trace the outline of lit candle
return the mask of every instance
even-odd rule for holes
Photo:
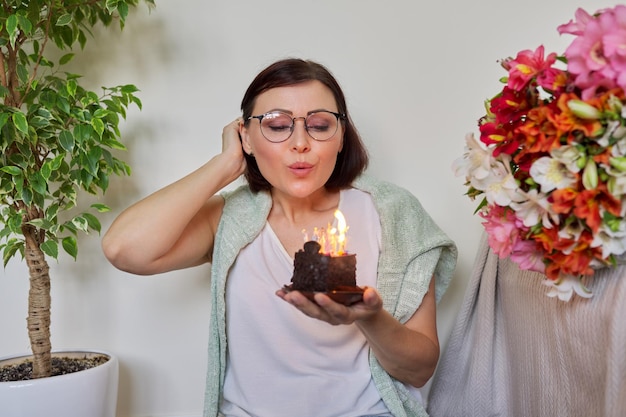
[[[336,210],[334,214],[337,226],[331,226],[329,223],[326,228],[322,228],[314,227],[311,240],[318,242],[320,246],[320,252],[323,253],[333,255],[342,255],[346,254],[346,246],[347,242],[346,233],[348,229],[345,218],[340,210]],[[305,242],[309,241],[309,236],[307,230],[302,228],[302,232]]]
[[[338,251],[339,254],[345,254],[346,242],[347,244],[346,234],[348,227],[345,218],[342,213],[337,209],[334,214],[337,220],[337,224],[338,236],[337,238],[339,246]]]

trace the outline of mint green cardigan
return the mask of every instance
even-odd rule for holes
[[[392,184],[364,176],[356,180],[353,187],[369,193],[372,197],[380,218],[382,235],[382,249],[378,264],[377,289],[382,297],[385,309],[401,322],[406,322],[418,308],[433,276],[436,280],[435,300],[439,301],[450,281],[456,265],[457,251],[455,244],[437,226],[415,197],[406,190]],[[269,192],[252,193],[245,184],[233,191],[223,193],[225,205],[215,238],[211,278],[211,322],[209,336],[208,365],[205,396],[204,417],[213,417],[218,415],[225,374],[227,347],[225,307],[225,288],[228,274],[241,249],[254,240],[265,225],[272,203]],[[396,417],[419,417],[428,415],[424,408],[407,389],[404,385],[389,375],[380,365],[374,355],[370,353],[370,366],[373,379],[388,409]]]

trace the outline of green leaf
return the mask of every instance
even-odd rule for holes
[[[19,175],[23,172],[22,171],[19,167],[13,166],[3,166],[0,170],[1,171],[8,173],[8,174],[14,176]]]
[[[4,113],[0,113],[0,129],[5,126],[6,122],[8,121],[9,115],[10,114],[6,113],[2,112]]]
[[[52,258],[57,259],[58,257],[58,243],[52,240],[48,240],[43,243],[39,246],[44,253]]]
[[[69,53],[64,55],[59,59],[59,64],[62,65],[64,65],[71,61],[74,58],[75,54],[73,53]]]
[[[30,224],[40,229],[49,230],[53,225],[51,222],[45,219],[35,219],[28,222],[28,224]]]
[[[0,184],[0,195],[5,194],[9,194],[13,192],[15,188],[12,182],[13,181],[1,181]]]
[[[15,42],[17,38],[18,34],[18,20],[16,15],[10,15],[7,19],[5,25],[7,32],[8,32],[11,46],[15,46]]]
[[[109,138],[101,142],[105,145],[113,149],[122,150],[127,150],[127,149],[124,144],[118,141],[113,138]]]
[[[99,234],[101,231],[101,224],[99,220],[92,214],[88,213],[83,213],[83,215],[82,215],[86,220],[88,224],[90,229],[97,231]]]
[[[63,199],[65,202],[67,211],[71,208],[76,205],[77,197],[77,191],[74,187],[69,184],[65,184],[60,187],[59,191],[63,194],[64,198]]]
[[[87,39],[83,31],[81,29],[78,34],[78,41],[81,47],[82,48],[84,49]]]
[[[20,112],[15,112],[17,113],[13,113],[12,118],[13,122],[18,130],[25,134],[29,133],[28,132],[28,124],[26,118],[24,114]]]
[[[7,225],[10,231],[15,234],[21,234],[22,216],[18,213],[14,213],[9,219],[7,223]]]
[[[9,157],[7,162],[11,164],[12,165],[20,167],[22,170],[26,170],[28,167],[29,163],[27,159],[22,155],[18,153],[14,153],[9,156]]]
[[[137,106],[141,111],[142,109],[142,104],[141,100],[137,97],[136,96],[132,96],[132,100]]]
[[[71,48],[74,41],[74,32],[70,26],[63,26],[56,28],[61,36],[56,39],[63,41],[58,46],[62,49]]]
[[[107,205],[103,204],[96,203],[91,205],[91,207],[101,213],[108,212],[110,211],[110,209]]]
[[[39,129],[49,125],[50,124],[49,120],[40,116],[33,116],[35,117],[31,118],[30,125],[36,129],[39,130]]]
[[[70,104],[66,98],[59,96],[58,95],[56,102],[57,105],[60,110],[69,115],[71,112]]]
[[[107,0],[106,3],[106,7],[109,13],[112,13],[117,10],[119,0]]]
[[[101,119],[95,118],[91,120],[91,124],[94,129],[100,138],[102,135],[104,131],[104,124]]]
[[[72,152],[73,149],[75,144],[75,140],[73,135],[70,131],[66,130],[65,130],[60,133],[59,138],[60,143],[64,150],[68,152]]]
[[[46,210],[45,215],[46,219],[47,219],[52,222],[56,219],[58,211],[59,211],[59,204],[55,203],[49,206]]]
[[[29,79],[29,71],[27,67],[21,64],[17,66],[17,72],[19,80],[23,83],[27,83]]]
[[[68,231],[72,233],[75,237],[76,236],[78,231],[77,230],[75,226],[70,222],[66,222],[59,226],[59,232],[64,232]]]
[[[126,20],[129,10],[128,5],[124,2],[119,2],[117,8],[117,10],[120,16],[122,22],[124,22]]]
[[[65,26],[69,25],[72,21],[72,15],[68,13],[62,15],[57,19],[56,26]]]
[[[6,268],[8,262],[18,251],[21,252],[23,251],[24,243],[16,239],[10,239],[4,247],[3,256],[3,263]]]
[[[131,84],[128,84],[121,87],[121,92],[125,94],[131,94],[140,91],[135,85]]]
[[[89,229],[89,225],[87,219],[86,219],[81,215],[82,216],[77,216],[72,219],[72,224],[79,230],[80,230],[84,232],[88,232]]]
[[[32,190],[31,190],[28,188],[23,188],[21,194],[21,198],[25,205],[30,205],[32,201],[33,197],[33,195]]]
[[[76,93],[77,89],[77,84],[76,80],[69,80],[66,86],[66,89],[70,97],[74,97]]]
[[[94,177],[90,172],[85,169],[81,169],[79,173],[79,182],[83,189],[87,191],[92,193],[91,188]]]
[[[79,124],[75,126],[74,125],[74,130],[73,132],[75,140],[80,144],[83,143],[91,138],[92,129],[90,125],[87,125]]]
[[[53,117],[50,111],[47,109],[43,107],[41,107],[37,110],[36,114],[40,117],[47,119],[52,119]]]
[[[97,108],[93,113],[93,117],[101,119],[104,118],[109,115],[110,111],[106,109],[102,108]]]
[[[41,195],[46,195],[47,189],[47,182],[42,176],[40,172],[35,172],[29,179],[31,185],[35,192],[36,192]]]
[[[28,35],[31,33],[32,29],[32,23],[26,17],[22,15],[18,15],[17,17],[19,25],[24,34]]]
[[[62,242],[63,250],[71,256],[76,260],[78,251],[77,242],[75,238],[70,236],[63,239]]]
[[[87,158],[87,167],[91,175],[97,176],[98,170],[98,164],[100,159],[102,155],[102,149],[98,147],[95,147],[88,151]]]
[[[50,178],[52,171],[52,166],[53,160],[47,160],[42,166],[40,170],[40,173],[43,179],[47,182]]]
[[[64,156],[64,155],[60,154],[62,155],[57,155],[54,159],[50,160],[47,161],[46,164],[49,165],[51,170],[55,171],[59,170],[63,162]]]

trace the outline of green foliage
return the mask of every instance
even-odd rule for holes
[[[75,209],[80,191],[99,195],[107,190],[111,175],[130,175],[130,166],[114,156],[113,151],[126,149],[120,139],[119,123],[125,118],[128,107],[133,104],[141,108],[141,102],[135,94],[138,90],[133,84],[106,88],[99,92],[88,91],[80,85],[81,76],[62,71],[61,67],[72,60],[74,47],[84,48],[92,27],[98,24],[107,26],[116,21],[123,29],[129,10],[140,0],[4,0],[0,7],[0,249],[5,264],[18,253],[24,255],[24,230],[35,227],[43,253],[53,258],[58,258],[60,244],[65,252],[76,258],[78,251],[76,236],[80,232],[100,231],[100,223],[96,215],[86,212],[70,215],[67,220],[60,214]],[[55,62],[44,54],[49,42],[66,52]],[[107,211],[106,205],[93,205],[92,209],[95,213]],[[154,0],[143,0],[151,6]]]

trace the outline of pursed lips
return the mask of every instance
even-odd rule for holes
[[[304,162],[296,162],[294,163],[289,165],[288,168],[295,174],[299,176],[302,176],[307,174],[311,171],[314,166],[312,164]]]

